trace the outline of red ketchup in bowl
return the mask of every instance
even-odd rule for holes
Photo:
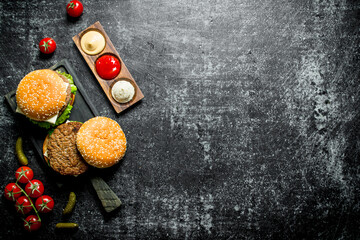
[[[96,67],[96,71],[101,78],[108,80],[115,78],[120,72],[121,68],[121,66],[120,62],[117,57],[107,54],[108,55],[104,55],[97,59],[95,66]]]

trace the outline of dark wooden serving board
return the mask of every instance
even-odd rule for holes
[[[91,102],[84,89],[75,72],[68,61],[64,59],[54,65],[50,69],[57,71],[65,72],[73,76],[74,83],[78,89],[76,94],[74,103],[73,108],[70,115],[69,120],[84,122],[91,118],[99,115],[97,110]],[[36,149],[41,158],[43,158],[42,149],[43,143],[48,131],[37,126],[31,123],[26,119],[28,123],[26,130],[30,132],[29,137]],[[16,112],[16,106],[17,108],[15,93],[16,95],[16,90],[15,90],[5,95],[5,97],[14,112]],[[16,113],[21,117],[25,118],[23,115]]]
[[[74,83],[77,87],[77,91],[73,107],[70,116],[68,120],[84,122],[91,118],[99,115],[98,111],[91,102],[75,72],[68,61],[64,59],[49,68],[56,71],[66,72],[73,77]],[[14,90],[5,95],[5,97],[12,110],[24,121],[24,129],[27,133],[38,154],[45,162],[42,151],[43,143],[48,133],[48,130],[42,128],[32,123],[21,114],[16,113],[17,104],[16,103],[16,90]],[[121,205],[121,201],[101,177],[93,176],[91,178],[91,182],[101,201],[105,211],[109,212],[114,210]]]
[[[97,22],[87,28],[83,31],[73,37],[73,40],[77,47],[95,76],[112,105],[117,113],[119,113],[133,105],[137,102],[141,100],[144,96],[139,87],[130,73],[127,68],[105,31],[100,23],[101,22]],[[103,79],[98,75],[96,71],[95,64],[96,60],[104,54],[110,54],[115,56],[119,59],[121,66],[121,70],[118,76],[111,80],[107,80]],[[102,52],[96,55],[89,55],[82,50],[80,42],[83,35],[90,30],[94,30],[98,31],[104,35],[106,43],[105,47]],[[130,102],[126,103],[119,103],[114,100],[111,94],[111,88],[114,83],[119,80],[124,80],[122,79],[130,81],[133,85],[135,89],[135,96]]]
[[[68,61],[64,59],[54,65],[50,69],[57,71],[65,72],[73,76],[74,83],[78,89],[76,94],[74,103],[73,108],[70,115],[69,120],[84,122],[89,119],[99,115],[97,110],[91,102],[84,89],[75,72]],[[25,119],[28,124],[26,124],[26,130],[29,131],[29,135],[30,139],[41,158],[43,158],[42,149],[43,143],[48,131],[37,126]],[[16,90],[15,90],[5,95],[5,97],[10,106],[13,111],[21,117],[25,118],[23,115],[16,113],[16,106],[17,108],[15,93],[16,95]]]

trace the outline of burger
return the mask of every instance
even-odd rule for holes
[[[90,166],[97,168],[107,168],[112,166],[119,162],[124,157],[127,147],[127,143],[125,135],[119,124],[115,121],[106,117],[94,117],[84,123],[72,121],[57,126],[54,130],[49,132],[43,144],[43,156],[48,165],[54,170],[62,175],[79,175],[86,172]]]
[[[36,70],[29,73],[20,81],[16,91],[17,112],[26,116],[33,123],[47,129],[57,126],[64,122],[69,118],[73,105],[77,89],[74,83],[71,75],[64,73],[58,72],[48,69],[42,69],[40,70]]]
[[[43,147],[43,152],[44,158],[47,163],[51,168],[57,172],[62,175],[72,175],[76,176],[86,172],[88,169],[88,165],[83,159],[76,146],[76,137],[77,133],[82,125],[82,122],[75,122],[73,121],[62,124],[58,126],[51,132],[47,136],[44,142]]]
[[[115,121],[109,118],[105,117],[94,117],[85,122],[80,128],[77,134],[76,141],[76,146],[84,160],[90,165],[97,168],[107,168],[112,166],[119,162],[124,156],[126,151],[126,147],[127,143],[125,135],[119,124]]]

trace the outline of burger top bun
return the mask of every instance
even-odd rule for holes
[[[16,100],[17,104],[20,109],[25,115],[31,119],[38,121],[43,121],[48,119],[56,115],[63,107],[66,103],[67,92],[66,91],[68,86],[56,72],[52,70],[46,69],[42,69],[33,71],[26,75],[20,82],[17,89],[16,94]]]
[[[105,117],[94,117],[85,122],[80,128],[77,134],[76,140],[76,144],[79,151],[83,158],[88,164],[98,168],[104,168],[111,167],[122,159],[125,154],[127,141],[125,135],[120,126],[117,122],[109,118]]]

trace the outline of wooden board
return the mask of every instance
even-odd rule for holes
[[[108,36],[104,30],[100,22],[96,22],[83,31],[73,37],[73,41],[74,41],[78,49],[82,55],[95,76],[112,105],[117,113],[119,113],[133,105],[137,102],[141,100],[144,96],[141,91],[134,79],[128,70],[125,64],[122,60]],[[96,60],[104,54],[110,54],[115,56],[119,59],[121,66],[121,70],[118,76],[111,80],[107,80],[103,79],[98,75],[96,70],[95,65]],[[105,38],[106,43],[103,51],[96,55],[89,55],[82,50],[81,43],[81,38],[84,34],[91,30],[95,30],[100,32]],[[119,103],[113,99],[111,92],[111,88],[114,83],[120,80],[126,80],[130,81],[133,85],[135,89],[135,95],[131,101],[127,103]]]
[[[50,69],[57,71],[65,72],[69,74],[73,77],[74,83],[77,87],[77,91],[74,103],[73,108],[70,115],[69,120],[84,122],[91,118],[99,115],[98,111],[92,104],[75,72],[68,61],[65,59],[52,66]],[[42,150],[43,143],[48,131],[36,125],[31,123],[24,115],[16,113],[16,107],[17,107],[15,94],[17,90],[14,90],[5,95],[5,97],[13,112],[17,114],[19,118],[23,121],[24,131],[27,131],[28,135],[36,150],[40,157],[43,159],[43,155]]]

